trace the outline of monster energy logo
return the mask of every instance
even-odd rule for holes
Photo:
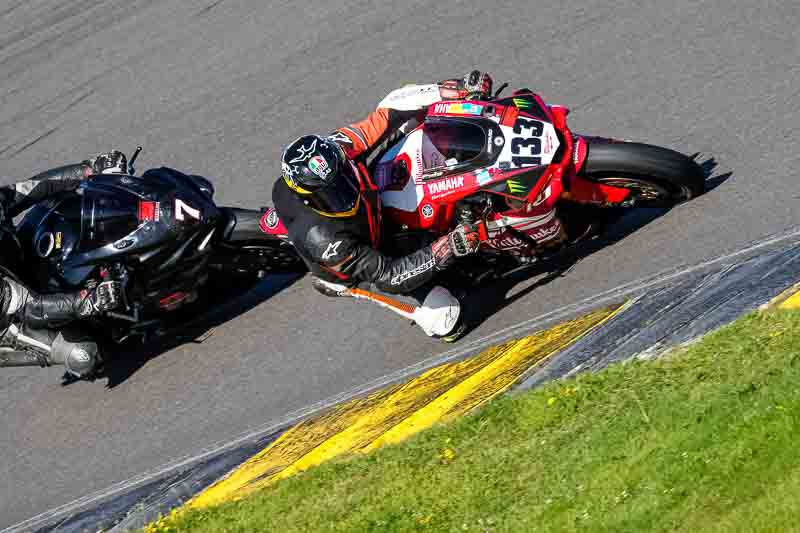
[[[512,98],[513,102],[516,107],[522,109],[526,109],[532,107],[532,103],[530,100],[522,98]]]
[[[528,189],[526,186],[519,181],[515,179],[510,179],[506,182],[510,192],[513,194],[522,194],[527,193]]]

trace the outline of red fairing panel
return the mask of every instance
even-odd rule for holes
[[[574,139],[573,154],[573,162],[576,174],[582,169],[587,157],[588,151],[588,144],[584,138],[577,135]]]

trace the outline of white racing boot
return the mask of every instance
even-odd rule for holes
[[[459,330],[461,310],[459,301],[446,289],[440,286],[435,286],[427,295],[422,305],[416,308],[411,318],[428,336],[441,338],[446,340]]]

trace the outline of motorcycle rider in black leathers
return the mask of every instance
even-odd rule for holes
[[[27,209],[55,194],[76,189],[83,180],[92,174],[109,173],[126,173],[127,161],[122,152],[112,151],[79,163],[51,169],[19,183],[0,187],[0,219],[2,246],[0,253],[0,366],[18,366],[63,364],[68,374],[80,378],[91,376],[100,361],[96,343],[77,332],[64,329],[69,323],[115,308],[120,300],[120,286],[118,282],[103,282],[93,289],[70,293],[38,294],[23,283],[18,275],[25,267],[22,249],[15,235],[12,219]]]
[[[314,275],[313,286],[327,296],[349,296],[368,299],[413,320],[429,335],[449,341],[455,340],[465,329],[458,300],[444,287],[430,285],[437,273],[449,267],[456,258],[476,252],[482,239],[477,226],[465,225],[412,253],[395,258],[382,252],[388,248],[381,243],[379,190],[367,172],[366,161],[388,137],[423,119],[427,107],[443,99],[487,98],[491,95],[492,79],[488,74],[473,71],[463,79],[446,80],[437,84],[408,86],[391,92],[366,120],[340,129],[327,137],[311,135],[298,138],[284,150],[282,157],[282,178],[273,187],[274,208],[281,222],[286,226],[290,239]]]

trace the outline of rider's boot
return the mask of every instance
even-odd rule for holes
[[[0,366],[49,366],[55,364],[64,365],[68,374],[80,378],[91,377],[101,361],[97,343],[85,334],[74,328],[62,328],[69,322],[85,317],[94,310],[86,297],[80,293],[45,295],[36,295],[16,281],[6,278],[3,282],[0,310],[0,317],[3,323],[3,333],[0,342]]]
[[[23,332],[16,324],[9,324],[0,344],[0,366],[42,366],[63,365],[70,376],[81,379],[93,377],[101,362],[97,343],[87,335],[75,329],[70,329],[58,331],[25,329]]]

